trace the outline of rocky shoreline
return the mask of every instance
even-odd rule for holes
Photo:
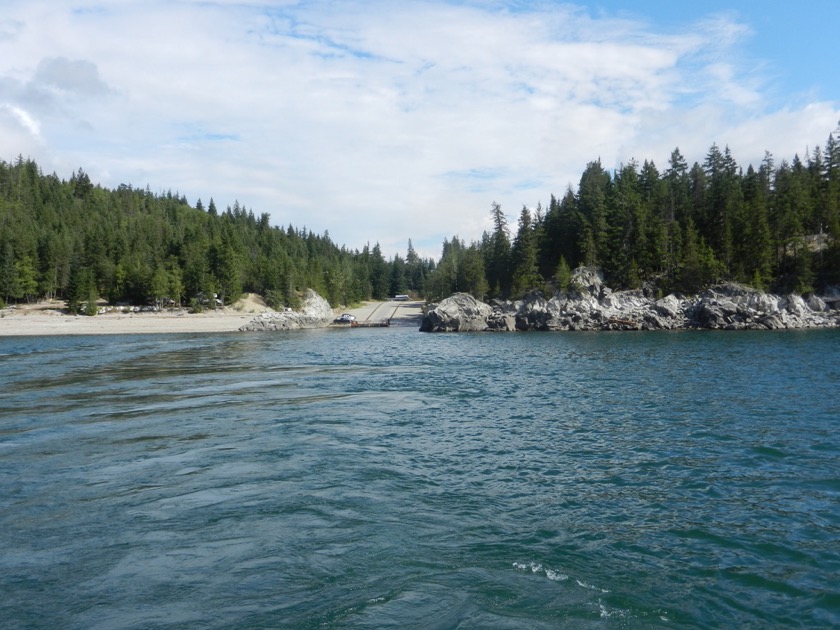
[[[494,301],[490,304],[480,302],[468,294],[459,293],[429,307],[419,330],[425,332],[486,331],[532,331],[677,330],[700,329],[741,330],[768,330],[840,327],[840,288],[833,288],[822,297],[813,295],[806,299],[798,295],[778,296],[733,283],[720,284],[694,296],[671,294],[659,299],[648,297],[641,291],[614,291],[605,285],[601,273],[591,268],[578,268],[573,275],[574,290],[559,292],[547,299],[540,291],[531,292],[524,299],[515,301]]]

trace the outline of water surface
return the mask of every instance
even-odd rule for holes
[[[394,627],[459,628],[823,627],[840,625],[840,413],[840,334],[836,331],[757,333],[633,333],[425,334],[396,328],[265,334],[0,338],[0,626],[12,628],[381,628]]]

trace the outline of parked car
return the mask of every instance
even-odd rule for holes
[[[356,321],[356,317],[348,313],[344,313],[334,320],[335,323],[352,323]]]

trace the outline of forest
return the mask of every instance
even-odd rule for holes
[[[215,305],[214,294],[222,304],[234,303],[243,292],[259,293],[273,308],[296,307],[303,289],[313,288],[335,306],[411,292],[420,293],[434,261],[420,259],[409,240],[407,255],[386,260],[379,245],[351,251],[332,242],[328,233],[318,235],[303,228],[270,226],[268,213],[258,217],[237,203],[220,212],[212,199],[206,207],[199,199],[193,207],[178,193],[155,194],[123,184],[113,191],[94,184],[81,168],[67,181],[42,173],[35,162],[19,157],[14,164],[0,161],[0,302],[9,303],[47,299],[63,299],[72,313],[103,298],[112,304],[191,306],[195,311]]]
[[[516,298],[536,288],[548,292],[569,287],[572,269],[581,265],[599,266],[611,287],[665,294],[671,292],[693,293],[718,281],[735,281],[778,293],[810,293],[840,282],[840,129],[829,135],[825,146],[777,164],[768,152],[759,166],[742,169],[728,149],[712,144],[703,162],[689,166],[678,149],[674,149],[663,172],[651,161],[627,163],[610,174],[597,159],[586,166],[575,192],[570,187],[560,199],[552,195],[547,207],[522,208],[514,228],[498,203],[490,206],[491,229],[469,245],[456,235],[444,241],[439,261],[418,256],[409,238],[406,255],[385,260],[379,244],[352,251],[304,228],[271,226],[268,213],[257,215],[237,203],[220,212],[211,198],[206,208],[200,199],[192,207],[183,196],[120,185],[115,191],[94,184],[81,168],[67,180],[43,174],[35,162],[20,156],[12,164],[0,160],[0,305],[43,299],[63,299],[72,313],[105,298],[110,303],[190,306],[197,311],[219,302],[230,305],[244,292],[259,293],[273,308],[295,307],[304,288],[314,288],[334,306],[410,292],[434,302],[460,290],[481,298]]]
[[[582,264],[600,267],[609,286],[619,289],[643,289],[655,295],[676,292],[691,294],[719,281],[733,281],[782,294],[794,292],[804,294],[840,284],[840,128],[829,136],[824,150],[816,146],[803,161],[798,155],[777,164],[768,152],[757,168],[750,164],[745,173],[728,149],[712,144],[703,162],[690,167],[678,149],[673,150],[664,173],[651,161],[626,163],[611,174],[597,161],[589,162],[574,193],[570,188],[560,200],[552,196],[547,207],[522,208],[514,231],[498,203],[491,207],[492,230],[468,245],[456,236],[444,242],[441,259],[426,282],[426,299],[434,301],[460,290],[481,298],[515,298],[537,287],[550,293],[569,286],[571,270]]]

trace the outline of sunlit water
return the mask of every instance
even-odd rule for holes
[[[0,339],[0,628],[474,628],[823,627],[840,625],[840,339],[838,331],[763,333],[637,333],[425,334],[396,328],[265,334],[23,338]]]

